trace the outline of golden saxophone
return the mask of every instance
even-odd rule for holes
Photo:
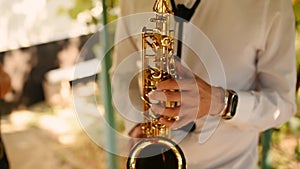
[[[144,123],[141,124],[143,132],[147,137],[142,139],[131,149],[127,163],[127,169],[145,169],[149,168],[172,169],[178,168],[179,169],[186,169],[186,161],[183,153],[179,146],[170,139],[170,129],[159,121],[160,116],[157,115],[150,110],[150,101],[148,95],[150,92],[156,89],[158,82],[172,78],[176,78],[174,54],[174,30],[170,30],[170,19],[172,12],[169,7],[168,0],[155,0],[153,10],[155,13],[155,17],[150,19],[150,21],[155,23],[155,28],[148,28],[144,27],[142,31],[142,89],[143,109]],[[173,107],[180,103],[172,102],[158,103],[168,107]]]

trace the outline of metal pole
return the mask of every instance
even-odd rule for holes
[[[102,49],[102,53],[105,57],[103,59],[101,63],[101,72],[99,80],[100,89],[101,93],[102,101],[105,111],[105,119],[107,123],[104,130],[105,134],[105,144],[107,144],[107,147],[110,152],[106,151],[106,161],[107,169],[117,169],[117,166],[116,155],[113,154],[113,152],[116,152],[116,140],[115,135],[113,130],[115,127],[115,122],[114,113],[112,105],[111,83],[110,82],[109,69],[111,65],[111,53],[108,48],[110,42],[107,27],[107,11],[106,4],[105,0],[102,0],[103,12],[102,16],[103,24],[104,25],[102,34],[99,35],[103,46]]]
[[[269,169],[271,168],[270,159],[269,160],[270,156],[270,152],[271,144],[273,129],[268,129],[270,130],[267,130],[263,132],[261,137],[262,151],[261,165],[261,169]]]

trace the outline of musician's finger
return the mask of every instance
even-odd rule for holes
[[[180,116],[176,117],[164,117],[159,119],[159,120],[162,124],[166,125],[166,127],[173,129],[178,129],[186,125],[195,120],[195,119],[188,117],[183,117]]]
[[[196,79],[168,79],[163,81],[162,81],[158,83],[157,88],[157,90],[177,90],[182,91],[195,90],[195,92],[198,88]]]
[[[172,108],[167,108],[160,105],[154,105],[156,104],[152,105],[151,104],[151,108],[154,113],[157,114],[169,117],[178,116],[181,108],[180,106]]]
[[[167,102],[165,101],[174,102],[181,102],[181,95],[182,93],[178,91],[169,91],[155,90],[148,94],[148,95],[151,101],[152,100],[163,101]]]
[[[167,118],[160,118],[159,120],[162,124],[166,125],[166,127],[170,128],[174,123],[176,121],[170,120]]]

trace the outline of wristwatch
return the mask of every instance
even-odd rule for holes
[[[238,96],[236,92],[232,90],[226,90],[225,93],[225,108],[221,115],[222,119],[229,120],[233,118],[236,113],[236,111],[238,103]]]

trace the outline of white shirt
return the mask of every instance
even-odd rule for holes
[[[291,2],[284,0],[202,0],[190,22],[200,29],[210,40],[219,55],[226,78],[226,83],[220,83],[216,81],[213,85],[235,90],[238,94],[239,99],[236,114],[233,119],[226,121],[222,120],[220,124],[208,140],[203,143],[199,143],[199,132],[206,132],[202,128],[205,118],[196,120],[197,129],[186,137],[179,145],[183,149],[188,165],[188,169],[208,168],[249,169],[257,168],[257,147],[260,132],[273,127],[278,127],[289,120],[296,112],[295,97],[296,69],[294,43],[294,19]],[[114,63],[114,69],[127,56],[137,51],[140,47],[140,37],[136,36],[123,41],[115,48]],[[154,0],[121,0],[122,16],[152,10]],[[183,59],[193,71],[205,80],[209,81],[207,74],[203,72],[203,67],[186,47],[183,52]],[[134,27],[141,30],[144,23],[137,20],[135,22],[119,24],[117,31],[117,38]],[[192,36],[187,27],[183,38]],[[121,85],[114,86],[115,91],[122,91]],[[122,71],[123,75],[134,69],[134,63],[128,71]],[[124,111],[131,111],[124,105]],[[195,45],[198,40],[192,40]]]

